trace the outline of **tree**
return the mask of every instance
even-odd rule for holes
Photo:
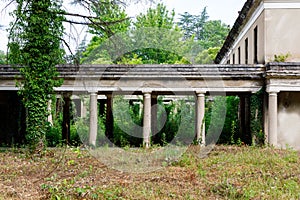
[[[208,13],[207,15],[206,7],[204,7],[200,15],[193,15],[187,12],[183,13],[185,14],[180,14],[180,20],[178,23],[179,27],[184,31],[184,39],[187,39],[192,37],[193,35],[195,40],[201,40],[202,38],[203,27],[206,22],[208,18]]]
[[[83,59],[84,63],[106,63],[110,61],[116,63],[136,63],[136,61],[144,63],[179,63],[188,61],[182,58],[189,49],[188,42],[181,41],[183,36],[182,32],[180,30],[176,25],[174,21],[175,12],[173,11],[169,12],[163,4],[158,4],[156,8],[149,8],[147,12],[139,14],[136,20],[129,29],[125,32],[126,29],[121,27],[117,27],[114,32],[115,34],[110,37],[99,37],[97,32],[93,32],[96,34],[88,45],[85,52],[83,54],[84,58]]]
[[[1,65],[8,63],[6,61],[6,57],[5,53],[1,50],[0,51],[0,64],[3,64]]]
[[[184,50],[188,49],[185,42],[181,41],[183,34],[175,23],[174,20],[175,13],[174,10],[170,12],[167,10],[166,6],[162,4],[158,4],[156,8],[149,8],[145,14],[141,13],[141,14],[137,16],[136,22],[133,23],[133,29],[131,33],[132,37],[133,45],[132,49],[135,49],[131,52],[127,53],[126,57],[132,57],[136,55],[143,60],[143,63],[147,63],[156,64],[164,63],[173,64],[180,61],[183,57],[185,53]]]
[[[209,21],[204,24],[201,39],[199,40],[199,44],[205,49],[207,49],[217,47],[221,47],[223,44],[225,39],[229,32],[230,28],[229,26],[221,22],[221,20],[212,20],[210,21]]]
[[[82,54],[81,63],[95,63],[95,60],[105,60],[106,63],[110,58],[105,57],[103,58],[104,53],[98,49],[104,42],[117,33],[124,32],[128,31],[131,22],[130,22],[129,18],[126,13],[125,10],[120,7],[120,3],[110,0],[104,0],[100,6],[91,6],[92,10],[99,19],[97,21],[103,22],[104,21],[109,24],[105,28],[96,24],[89,24],[90,29],[90,33],[96,35],[92,39],[88,45],[86,49]]]
[[[213,64],[214,62],[214,60],[216,56],[220,49],[220,47],[213,47],[215,48],[210,48],[206,50],[201,51],[196,57],[195,59],[195,63],[198,64]]]
[[[22,97],[23,103],[27,111],[26,122],[27,122],[26,133],[27,142],[30,143],[31,150],[35,150],[38,144],[42,149],[45,141],[45,136],[47,129],[47,125],[46,121],[48,114],[47,105],[54,91],[53,88],[59,85],[59,81],[54,79],[58,76],[55,65],[61,63],[63,52],[60,46],[60,39],[63,33],[63,26],[62,24],[63,16],[59,14],[61,5],[59,1],[47,0],[41,0],[39,1],[18,1],[17,9],[14,11],[14,15],[17,20],[11,25],[10,40],[9,46],[10,50],[9,58],[12,64],[20,65],[20,72],[23,77],[20,87],[19,93]]]

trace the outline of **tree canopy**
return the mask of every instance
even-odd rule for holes
[[[149,8],[146,13],[142,13],[137,16],[136,21],[132,22],[127,31],[120,29],[116,30],[114,36],[103,40],[98,35],[93,38],[88,46],[86,51],[82,53],[85,57],[81,60],[85,63],[106,63],[110,61],[117,63],[135,63],[134,60],[138,63],[167,63],[172,64],[180,62],[183,60],[184,51],[187,51],[188,47],[188,42],[182,40],[183,36],[183,32],[179,29],[174,20],[175,12],[167,10],[166,6],[162,4],[158,4],[155,8]],[[121,47],[123,49],[117,49]]]
[[[178,23],[179,27],[181,27],[184,32],[184,39],[187,39],[192,37],[193,35],[195,40],[201,40],[203,37],[203,28],[209,17],[206,10],[206,8],[205,6],[200,14],[201,15],[193,15],[187,12],[180,14],[180,20]]]

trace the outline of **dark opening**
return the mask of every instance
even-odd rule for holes
[[[238,49],[238,64],[241,64],[241,50],[239,46]]]
[[[248,64],[248,38],[246,38],[245,41],[245,64]]]
[[[257,64],[258,62],[258,30],[257,25],[254,29],[254,63]]]

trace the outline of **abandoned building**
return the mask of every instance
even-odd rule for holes
[[[109,109],[106,113],[106,131],[112,131],[111,100],[114,94],[135,94],[143,96],[143,116],[143,143],[147,146],[151,145],[149,139],[156,120],[150,105],[155,104],[157,95],[195,95],[195,134],[205,145],[205,132],[202,124],[205,113],[205,96],[210,93],[222,93],[230,95],[239,95],[241,102],[241,126],[245,135],[250,135],[249,100],[250,96],[260,90],[264,90],[263,106],[264,120],[263,124],[266,143],[280,148],[291,147],[300,150],[300,122],[300,42],[299,38],[300,34],[300,0],[247,0],[215,60],[216,65],[158,65],[126,66],[106,65],[58,66],[60,77],[64,79],[63,86],[54,89],[61,95],[66,103],[64,107],[64,116],[68,116],[68,106],[73,94],[84,93],[90,95],[90,118],[89,143],[95,144],[97,133],[97,100],[99,95],[104,95],[106,103]],[[13,140],[19,143],[24,127],[24,113],[16,94],[17,89],[15,82],[18,72],[9,66],[0,66],[0,107],[1,111],[0,136],[0,143],[7,143]],[[68,138],[68,130],[63,130],[63,134]]]

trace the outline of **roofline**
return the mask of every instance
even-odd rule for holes
[[[239,15],[236,20],[225,41],[222,47],[218,53],[216,57],[214,62],[217,64],[218,64],[221,62],[223,58],[230,49],[234,42],[238,36],[240,31],[244,25],[246,20],[248,17],[253,6],[254,2],[258,1],[256,0],[247,0],[244,5],[242,9],[239,13]]]

